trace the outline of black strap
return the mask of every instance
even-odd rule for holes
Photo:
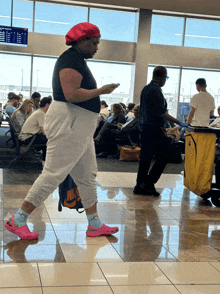
[[[197,146],[195,141],[192,135],[191,134],[187,134],[189,135],[186,135],[186,137],[189,136],[191,137],[193,141],[195,146],[196,155],[197,157]]]
[[[79,209],[80,208],[76,207],[77,212],[79,213],[83,213],[85,211],[83,210],[84,211],[79,211]]]
[[[127,135],[132,147],[136,147],[137,145],[134,143],[133,142],[131,139],[130,135],[129,134],[128,132]]]
[[[59,198],[58,205],[58,211],[62,211],[62,204],[60,199]]]

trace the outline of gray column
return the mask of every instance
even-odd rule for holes
[[[133,98],[134,103],[140,103],[140,95],[143,88],[146,85],[147,81],[147,77],[148,65],[150,62],[150,56],[148,52],[149,52],[150,46],[150,38],[151,28],[152,12],[151,10],[141,9],[140,10],[139,21],[138,36],[138,40],[136,48],[135,57],[135,65],[136,69],[135,72],[134,93],[134,100]]]

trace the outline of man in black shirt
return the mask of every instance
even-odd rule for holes
[[[89,224],[86,235],[90,237],[95,237],[101,235],[109,235],[118,232],[118,227],[109,227],[102,223],[98,218],[96,205],[97,201],[97,192],[95,180],[97,168],[93,136],[97,124],[97,120],[100,110],[100,100],[99,95],[111,93],[120,84],[109,84],[97,89],[95,80],[86,63],[85,59],[92,58],[98,49],[100,34],[98,27],[90,23],[80,23],[72,28],[66,35],[66,44],[72,47],[64,52],[58,59],[55,65],[53,76],[53,92],[54,100],[45,118],[44,129],[48,140],[47,147],[46,161],[41,175],[37,179],[26,197],[21,207],[14,216],[13,215],[5,225],[6,229],[14,233],[22,239],[34,239],[38,238],[39,234],[30,232],[26,224],[26,221],[29,215],[36,207],[40,206],[65,178],[70,174],[76,183],[78,187],[83,206],[85,209]]]
[[[157,196],[161,195],[155,189],[154,185],[159,179],[169,159],[177,156],[177,151],[174,145],[171,144],[171,139],[166,136],[164,132],[165,120],[178,124],[183,127],[188,125],[181,122],[168,114],[167,107],[167,103],[161,91],[161,87],[163,87],[168,78],[166,68],[159,66],[154,69],[152,82],[144,87],[141,94],[140,103],[139,124],[141,148],[139,167],[137,178],[137,183],[134,189],[134,194],[150,195]],[[149,173],[150,164],[154,156],[155,162]]]

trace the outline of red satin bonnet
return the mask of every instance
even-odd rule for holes
[[[96,25],[86,22],[83,23],[80,23],[72,27],[66,35],[65,37],[66,39],[66,45],[71,45],[72,42],[81,40],[86,37],[91,37],[89,38],[96,37],[101,37],[99,28]]]

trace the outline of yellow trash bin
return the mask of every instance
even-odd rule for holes
[[[185,148],[184,185],[191,191],[197,195],[201,196],[211,190],[212,179],[213,175],[213,170],[215,154],[216,135],[215,133],[201,132],[196,132],[186,131]]]

